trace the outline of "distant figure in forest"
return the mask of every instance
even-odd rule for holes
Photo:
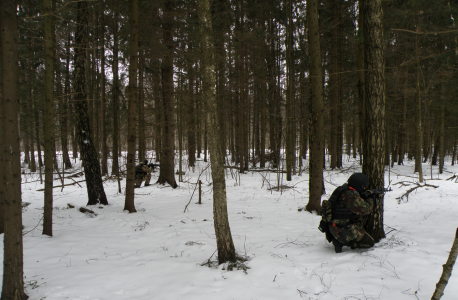
[[[150,184],[151,176],[151,172],[155,171],[154,170],[155,165],[153,163],[149,164],[148,165],[148,160],[144,159],[140,164],[135,167],[135,188],[139,188],[140,187],[142,182],[145,181],[145,185],[143,186],[149,186]]]
[[[365,191],[369,183],[367,176],[361,173],[354,173],[349,178],[347,183],[334,190],[329,200],[323,201],[321,214],[323,218],[320,224],[319,230],[326,233],[327,240],[333,243],[336,253],[340,253],[344,245],[353,248],[369,248],[374,246],[374,240],[363,228],[361,223],[362,221],[361,217],[370,214],[373,210],[377,198],[369,196]]]

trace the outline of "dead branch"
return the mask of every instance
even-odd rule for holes
[[[39,221],[35,227],[29,231],[25,233],[23,233],[23,236],[36,229],[42,220],[43,220],[44,216],[39,220]]]
[[[415,184],[418,185],[410,189],[404,194],[396,199],[399,201],[400,201],[405,197],[406,197],[406,201],[408,201],[408,198],[409,194],[419,188],[425,187],[429,187],[438,188],[439,186],[432,185],[430,184],[426,184],[422,185],[418,183]]]
[[[415,183],[407,181],[401,181],[396,183],[392,184],[395,185],[397,185],[398,184],[402,186],[409,186]]]
[[[65,184],[62,186],[68,186],[77,184],[81,187],[82,186],[78,184],[81,182],[87,181],[85,180],[81,180],[79,181],[75,181],[72,183]],[[63,187],[61,186],[63,185],[56,185],[58,186],[53,186],[53,188]],[[39,189],[36,191],[44,191],[44,189]]]
[[[209,168],[211,164],[208,164],[207,167],[202,170],[199,175],[197,181],[196,187],[195,187],[188,203],[185,207],[184,211],[183,212],[185,213],[187,209],[187,208],[189,205],[196,190],[199,185],[198,184],[200,180],[200,178],[204,171],[205,171]]]
[[[454,175],[446,179],[446,181],[455,179],[456,177],[457,179],[457,175],[455,173]]]
[[[90,214],[94,214],[92,215],[97,216],[97,215],[98,214],[93,211],[89,209],[82,207],[80,207],[79,211],[83,213]]]

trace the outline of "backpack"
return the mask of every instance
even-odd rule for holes
[[[328,200],[323,200],[321,204],[321,210],[320,214],[322,217],[318,228],[321,232],[326,233],[326,238],[330,243],[332,239],[332,235],[329,231],[328,224],[333,218],[333,208],[335,205],[337,200],[340,196],[341,193],[347,189],[348,189],[348,185],[343,185],[334,190],[334,191],[331,196]]]

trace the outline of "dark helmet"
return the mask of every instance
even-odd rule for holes
[[[368,185],[369,185],[369,181],[367,177],[367,176],[362,173],[353,173],[349,178],[347,182],[349,186],[353,188],[359,192],[359,193],[363,192]]]
[[[148,160],[146,159],[145,158],[142,162],[143,165],[144,163],[144,165],[148,164]]]

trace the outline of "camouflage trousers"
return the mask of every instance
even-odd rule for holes
[[[149,173],[148,173],[145,175],[137,173],[135,177],[135,187],[140,187],[142,182],[145,181],[145,186],[148,186],[150,183],[151,178],[151,174]]]
[[[366,232],[362,227],[361,225],[357,223],[349,225],[350,226],[340,226],[343,224],[338,224],[338,225],[334,227],[333,224],[336,224],[331,222],[329,225],[329,229],[331,233],[340,243],[345,244],[355,240],[358,241],[362,239]]]

